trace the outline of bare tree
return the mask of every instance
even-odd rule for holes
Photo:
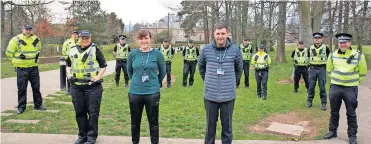
[[[344,9],[345,7],[344,14],[344,22],[343,26],[344,25],[342,33],[343,32],[348,33],[349,21],[349,10],[350,12],[349,7],[349,3],[350,5],[349,1],[344,1]]]
[[[338,33],[342,32],[342,28],[343,22],[342,24],[343,20],[343,1],[340,1],[338,7],[338,22],[337,27],[338,25],[337,29],[337,33]],[[338,45],[335,45],[335,49],[338,49]]]
[[[278,49],[277,54],[278,52],[278,58],[277,56],[276,60],[282,63],[284,62],[288,62],[286,61],[285,52],[285,40],[286,28],[285,30],[286,24],[286,5],[287,3],[283,1],[282,1],[280,2],[279,3],[279,13],[278,28],[278,32],[277,30],[278,36]]]
[[[299,1],[299,10],[300,28],[299,39],[303,40],[306,46],[307,46],[311,45],[312,41],[311,37],[312,33],[312,29],[310,25],[310,2],[308,1]]]
[[[321,27],[321,23],[325,1],[315,1],[313,2],[312,11],[312,30],[315,32],[320,32]]]

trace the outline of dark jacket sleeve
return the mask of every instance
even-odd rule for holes
[[[183,52],[182,55],[185,56],[185,54],[186,48],[183,48]]]
[[[243,62],[242,55],[240,51],[238,51],[236,55],[235,66],[236,83],[237,84],[240,79],[242,75],[243,69]]]
[[[327,58],[331,52],[328,46],[326,46],[326,52]]]
[[[96,58],[99,64],[100,68],[104,68],[108,66],[107,65],[105,58],[103,54],[98,47],[97,49],[96,47]]]
[[[175,52],[174,48],[171,48],[171,55],[174,55],[175,53]]]
[[[200,55],[199,50],[197,47],[195,47],[196,51],[196,55],[199,56]]]
[[[117,52],[117,44],[116,44],[113,50],[115,52]]]
[[[66,63],[67,67],[71,67],[71,60],[69,56],[68,56],[66,60]]]
[[[197,61],[198,65],[199,72],[203,81],[205,79],[206,67],[206,62],[205,51],[206,47],[205,46],[202,50],[200,55]]]
[[[166,65],[164,57],[161,52],[158,51],[157,60],[158,61],[159,75],[158,73],[159,84],[162,85],[162,81],[166,74]]]
[[[132,66],[133,60],[132,62],[133,58],[133,54],[134,56],[133,52],[131,52],[128,54],[127,65],[127,70],[129,78],[130,79],[132,79],[133,74],[133,70]]]
[[[295,52],[295,50],[294,50],[291,55],[291,58],[294,58]]]
[[[131,48],[132,47],[128,46],[128,52],[131,52]]]

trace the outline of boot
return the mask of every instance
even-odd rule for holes
[[[294,90],[293,93],[298,93],[298,90]]]
[[[167,86],[167,88],[170,88],[171,87],[171,83],[168,83]]]
[[[34,107],[34,110],[46,111],[48,109],[42,105],[39,107]]]
[[[128,83],[125,83],[125,87],[128,88],[129,87]]]
[[[325,139],[329,139],[337,137],[337,133],[332,131],[330,131],[326,134],[325,135],[323,138]]]
[[[257,98],[261,98],[261,95],[257,95]]]
[[[321,110],[324,111],[326,111],[326,104],[322,104]]]
[[[350,137],[349,138],[349,143],[352,144],[357,144],[357,140],[356,136],[352,136]]]
[[[119,82],[117,80],[116,82],[116,87],[120,86],[119,85]]]
[[[23,113],[24,113],[25,109],[18,108],[17,113],[19,115]]]
[[[312,103],[313,102],[309,101],[307,103],[307,108],[311,108],[312,107]]]
[[[87,140],[86,136],[85,138],[81,138],[81,136],[79,139],[75,141],[75,144],[84,144]]]

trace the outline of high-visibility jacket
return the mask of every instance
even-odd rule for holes
[[[6,54],[8,58],[12,60],[14,67],[18,67],[23,68],[38,66],[37,61],[39,53],[42,49],[40,39],[36,36],[32,34],[31,36],[27,37],[27,36],[23,34],[19,34],[11,39],[7,48]]]
[[[71,38],[69,39],[68,39],[64,42],[62,50],[62,55],[66,57],[64,58],[67,58],[70,49],[75,46],[79,43],[79,41],[75,41],[75,39]]]
[[[190,48],[187,46],[185,50],[185,52],[186,50],[184,59],[189,61],[193,61],[197,60],[197,56],[196,49],[195,47]]]
[[[126,43],[123,47],[120,43],[117,44],[116,59],[126,60],[128,57],[129,49],[129,45],[127,44]]]
[[[254,66],[256,70],[267,69],[271,63],[271,60],[268,54],[264,52],[259,52],[255,54],[252,57],[251,64],[254,65]]]
[[[322,44],[320,48],[317,48],[313,45],[311,45],[309,50],[310,54],[309,63],[313,65],[319,65],[326,64],[327,62],[326,47],[327,49],[326,45]]]
[[[165,61],[171,61],[173,57],[173,55],[171,54],[171,50],[172,48],[170,44],[166,50],[163,45],[161,45],[160,50],[164,57]]]
[[[250,52],[251,50],[251,45],[250,44],[246,46],[243,45],[245,44],[241,43],[240,46],[240,48],[243,60],[251,60],[252,53]]]
[[[308,61],[308,50],[309,49],[305,48],[301,51],[300,52],[300,48],[296,48],[295,50],[294,59],[295,63],[296,61],[295,65],[298,66],[307,66],[309,64]]]
[[[328,59],[326,69],[331,78],[331,83],[333,84],[345,86],[358,86],[361,81],[364,80],[367,73],[367,66],[365,58],[365,56],[361,53],[355,50],[349,50],[351,49],[346,50],[345,54],[340,54],[338,53],[339,49],[338,49],[331,54]]]
[[[80,53],[77,47],[70,48],[69,57],[71,61],[71,74],[78,80],[88,80],[85,82],[74,82],[74,84],[79,85],[87,85],[90,79],[98,74],[100,69],[99,64],[96,58],[96,44],[93,43],[92,45],[83,52]]]

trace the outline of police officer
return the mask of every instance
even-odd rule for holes
[[[98,134],[98,122],[102,93],[101,77],[102,77],[106,69],[107,64],[103,55],[95,43],[92,43],[91,37],[91,33],[85,30],[80,32],[79,36],[81,46],[78,45],[70,49],[69,55],[66,61],[67,63],[67,75],[71,82],[72,83],[71,90],[72,101],[74,106],[75,112],[75,116],[79,130],[78,136],[79,137],[75,144],[95,144]]]
[[[169,40],[164,38],[163,43],[160,48],[160,50],[164,57],[166,65],[167,81],[167,87],[170,88],[171,86],[171,67],[172,59],[174,56],[174,52],[175,54],[174,50],[170,44],[169,46]]]
[[[190,88],[193,84],[194,82],[194,75],[197,63],[197,59],[199,55],[199,50],[195,47],[193,45],[193,40],[189,40],[188,43],[187,47],[183,50],[184,61],[183,78],[183,87],[185,87],[187,86],[187,82],[188,74],[190,74],[189,80],[189,84]]]
[[[271,60],[268,54],[264,52],[265,48],[264,44],[259,46],[259,51],[255,54],[252,57],[251,64],[254,65],[255,69],[255,75],[257,83],[257,97],[259,98],[263,98],[261,99],[266,100],[267,94],[267,88],[268,74],[268,70],[270,63],[271,65]]]
[[[46,109],[43,105],[42,97],[40,91],[40,79],[38,67],[38,57],[41,50],[41,44],[40,40],[37,36],[32,33],[32,25],[25,25],[23,28],[23,33],[16,36],[12,38],[9,42],[8,48],[7,49],[6,54],[11,61],[12,59],[12,65],[16,68],[17,76],[18,100],[18,109],[17,114],[21,114],[25,111],[26,107],[27,99],[27,87],[28,81],[30,81],[33,93],[34,110],[40,110],[45,111]]]
[[[367,66],[366,62],[365,57],[361,52],[354,50],[350,47],[352,35],[345,33],[340,33],[335,35],[339,43],[339,49],[335,50],[329,57],[327,64],[327,71],[331,78],[331,84],[329,92],[329,97],[331,110],[330,114],[331,114],[329,122],[329,131],[324,137],[324,139],[329,139],[337,137],[337,130],[339,123],[339,111],[343,100],[346,107],[346,111],[348,123],[348,135],[350,144],[357,144],[357,137],[356,137],[358,125],[357,124],[356,109],[358,105],[357,99],[358,93],[358,86],[360,82],[364,80],[367,73]]]
[[[252,44],[251,46],[248,42],[248,39],[246,38],[242,41],[244,42],[240,44],[240,49],[243,59],[243,63],[244,63],[243,67],[245,80],[245,88],[249,88],[249,69],[251,57],[253,54]],[[240,83],[240,78],[237,83],[237,87],[238,87]]]
[[[302,76],[304,80],[305,84],[305,86],[308,90],[308,58],[309,60],[308,53],[309,53],[308,49],[304,47],[304,43],[303,41],[299,41],[298,44],[298,48],[295,49],[292,53],[291,57],[293,58],[294,64],[294,75],[294,91],[292,92],[296,93],[298,92],[300,77]]]
[[[309,51],[309,80],[308,91],[307,108],[308,108],[312,107],[312,103],[314,96],[315,92],[315,88],[318,78],[318,82],[320,90],[320,96],[322,105],[321,110],[325,111],[326,109],[327,98],[325,86],[326,84],[326,68],[327,58],[330,53],[329,49],[326,45],[322,43],[323,34],[316,32],[318,33],[313,33],[314,43],[314,44],[310,46]]]
[[[68,56],[68,53],[70,49],[71,48],[77,45],[78,43],[78,31],[72,31],[71,36],[71,38],[66,40],[63,45],[62,52],[62,54],[65,58],[66,60]],[[67,82],[68,92],[70,95],[70,87],[71,85],[68,79]]]
[[[119,83],[121,71],[121,68],[124,74],[125,86],[126,87],[128,87],[129,79],[128,73],[127,70],[127,62],[128,54],[131,50],[129,45],[125,42],[126,36],[124,35],[120,35],[119,38],[119,43],[116,44],[113,51],[113,55],[116,56],[116,66],[115,68],[116,74],[115,76],[116,86],[119,86]]]

